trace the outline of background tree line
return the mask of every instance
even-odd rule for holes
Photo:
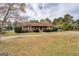
[[[65,14],[64,17],[55,18],[52,23],[53,24],[58,28],[62,28],[64,30],[72,30],[74,26],[79,26],[79,19],[76,20],[72,18],[74,17],[68,14]]]
[[[75,20],[72,18],[74,17],[68,14],[65,14],[64,17],[61,17],[55,18],[52,22],[51,19],[48,18],[42,19],[39,20],[41,21],[37,20],[31,20],[28,22],[34,22],[38,23],[39,22],[43,22],[50,23],[56,27],[54,28],[62,29],[67,31],[68,30],[72,30],[73,26],[76,25],[74,26],[79,26],[79,19]],[[9,21],[9,26],[7,26],[7,30],[8,28],[9,30],[13,28],[10,27],[13,27]]]
[[[52,22],[51,19],[47,18],[43,19],[40,19],[40,21],[36,20],[30,20],[30,22],[42,22],[53,23],[51,24],[55,26],[55,28],[62,29],[67,31],[68,30],[72,30],[73,26],[79,26],[79,19],[77,19],[77,20],[72,18],[74,17],[69,14],[65,14],[64,17],[61,17],[55,18]]]

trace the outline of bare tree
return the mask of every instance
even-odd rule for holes
[[[15,17],[20,16],[19,13],[21,12],[25,12],[25,6],[27,6],[23,3],[0,3],[0,16],[2,16],[2,21],[1,28],[2,26],[2,31],[0,31],[0,34],[2,34],[3,30],[4,23],[6,23],[8,17]],[[0,39],[0,41],[1,41],[1,40]]]

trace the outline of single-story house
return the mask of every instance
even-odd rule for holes
[[[23,23],[17,23],[18,26],[22,26],[22,30],[24,31],[29,30],[27,31],[32,31],[36,29],[39,29],[40,32],[43,32],[44,29],[52,29],[54,27],[51,23],[39,22],[38,23],[34,22],[27,22]]]
[[[79,25],[75,25],[75,27],[74,25],[72,29],[75,31],[79,31]]]

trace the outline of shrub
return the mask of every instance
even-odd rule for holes
[[[57,32],[58,30],[58,28],[55,28],[51,29],[44,29],[43,32]]]
[[[23,31],[22,28],[23,27],[15,27],[14,31],[17,33],[24,33],[29,31],[27,30]]]
[[[50,31],[53,32],[57,32],[58,30],[58,28],[54,28]]]
[[[64,30],[65,31],[72,30],[72,25],[68,24],[59,24],[58,23],[57,28],[61,29],[60,28]]]
[[[14,30],[16,33],[22,33],[22,27],[15,27]]]
[[[50,32],[52,31],[48,29],[44,29],[43,32]]]
[[[39,32],[39,29],[34,29],[33,32]]]
[[[6,30],[12,30],[13,29],[11,25],[10,25],[6,27],[5,26]]]

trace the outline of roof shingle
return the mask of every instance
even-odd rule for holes
[[[37,23],[33,22],[34,23],[30,22],[23,22],[25,23],[20,23],[20,25],[25,26],[54,26],[52,24],[41,22]]]

